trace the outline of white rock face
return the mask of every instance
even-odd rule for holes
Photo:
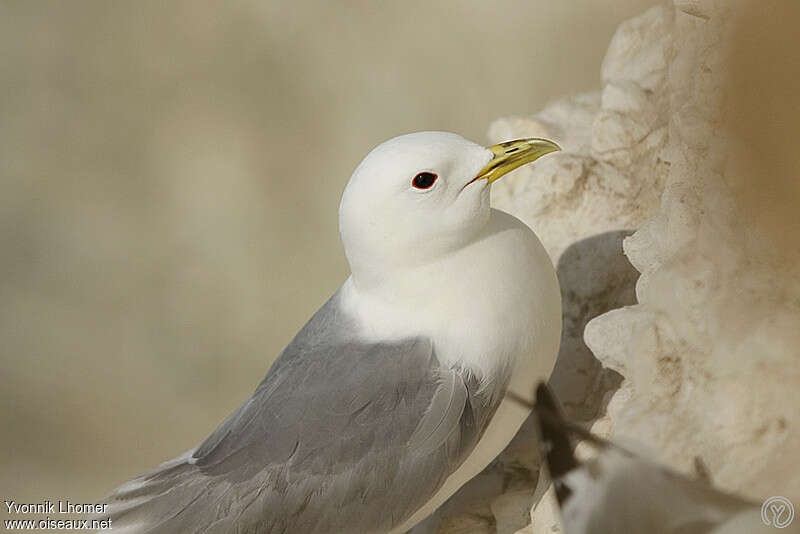
[[[625,25],[614,39],[637,43],[651,35],[669,51],[666,78],[652,90],[663,95],[660,106],[666,113],[668,135],[657,156],[670,164],[659,211],[623,244],[627,256],[641,274],[636,287],[638,305],[613,311],[591,321],[584,332],[587,344],[602,362],[624,375],[625,395],[614,399],[607,410],[616,435],[637,437],[662,461],[685,471],[697,455],[709,468],[715,484],[759,501],[775,493],[800,500],[800,471],[795,464],[800,454],[800,295],[796,267],[787,251],[770,250],[762,245],[769,240],[760,227],[751,227],[735,193],[736,183],[747,179],[737,161],[737,153],[747,152],[730,137],[723,112],[729,57],[728,39],[737,16],[733,8],[711,2],[676,2],[675,10],[659,8],[638,19],[658,18],[672,36],[672,44],[655,34],[625,37]],[[603,71],[607,82],[611,73],[630,72],[623,67],[612,67],[607,58]]]
[[[593,431],[628,441],[633,437],[654,459],[686,472],[700,456],[717,486],[759,501],[776,493],[800,504],[800,281],[797,239],[774,239],[775,227],[761,227],[749,217],[740,193],[752,179],[753,166],[738,157],[749,152],[731,131],[725,108],[729,94],[732,36],[746,4],[707,0],[677,0],[653,8],[618,27],[601,68],[603,91],[558,100],[533,117],[499,119],[489,128],[492,142],[528,136],[550,137],[560,143],[565,150],[523,168],[494,186],[494,205],[517,216],[537,231],[557,265],[564,298],[565,321],[561,352],[551,383],[573,418],[593,425]],[[535,432],[529,421],[498,461],[506,476],[503,494],[490,493],[488,509],[453,515],[439,524],[438,533],[463,532],[464,517],[483,518],[472,522],[469,532],[532,534],[561,530],[549,496],[540,497],[548,485],[539,477]],[[518,510],[533,505],[530,524],[524,526]]]

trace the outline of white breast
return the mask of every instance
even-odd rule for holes
[[[375,340],[396,339],[411,336],[429,336],[434,340],[437,356],[445,363],[468,366],[483,380],[492,380],[499,370],[512,369],[509,389],[524,397],[531,398],[537,382],[549,376],[557,356],[561,327],[561,306],[559,289],[552,263],[537,237],[524,223],[501,211],[492,210],[492,216],[485,232],[471,244],[438,261],[411,269],[380,287],[364,292],[349,279],[343,289],[343,305],[359,319],[362,338]],[[408,521],[392,532],[404,532],[431,513],[462,485],[481,471],[511,440],[528,414],[528,410],[504,399],[474,451],[433,498]]]

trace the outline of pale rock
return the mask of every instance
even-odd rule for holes
[[[525,534],[544,533],[555,534],[564,532],[560,516],[558,505],[555,494],[554,487],[550,484],[531,510],[531,523],[529,526],[529,531]]]
[[[507,491],[494,499],[491,503],[490,508],[495,519],[495,528],[497,533],[513,533],[525,527],[530,521],[530,512],[534,492],[527,488],[509,491]]]
[[[534,116],[497,119],[489,129],[491,141],[534,136],[553,138],[564,150],[520,169],[493,187],[493,205],[519,217],[537,232],[558,268],[564,306],[564,327],[561,350],[551,381],[569,416],[603,436],[610,436],[681,472],[690,472],[700,457],[717,487],[758,501],[777,493],[800,505],[800,471],[796,466],[800,449],[800,280],[798,262],[787,261],[758,228],[747,226],[733,191],[750,180],[734,156],[748,147],[733,145],[725,129],[721,98],[727,79],[732,20],[741,3],[718,0],[676,0],[655,7],[618,27],[601,67],[602,91],[558,99]],[[540,462],[535,425],[528,421],[494,466],[505,474],[502,487],[484,495],[494,521],[471,532],[534,534],[561,532],[557,509]],[[462,509],[440,533],[462,532],[461,525],[477,519]],[[531,523],[522,529],[517,524],[522,506],[529,506]]]
[[[704,460],[716,485],[758,501],[775,493],[800,501],[800,474],[795,465],[800,444],[798,418],[800,402],[800,311],[796,264],[780,261],[780,251],[771,251],[778,259],[759,258],[759,241],[770,241],[757,229],[747,227],[732,188],[748,179],[727,161],[734,150],[724,128],[722,92],[726,70],[726,44],[734,12],[725,3],[676,1],[676,14],[661,13],[675,42],[664,86],[670,94],[665,98],[669,136],[661,155],[670,163],[659,210],[623,246],[632,264],[642,273],[637,283],[637,305],[607,313],[589,322],[584,339],[601,362],[624,375],[623,398],[615,399],[606,408],[615,436],[637,436],[653,453],[656,459],[684,472],[696,455]],[[634,26],[656,25],[651,13]],[[661,36],[653,35],[654,42],[664,42]]]
[[[611,42],[601,68],[602,80],[604,84],[618,80],[623,80],[633,82],[645,90],[658,90],[663,83],[667,67],[667,59],[672,41],[672,20],[673,10],[664,4],[652,8],[640,16],[629,20],[621,24]]]
[[[487,509],[471,513],[467,513],[450,516],[445,517],[441,519],[435,532],[438,534],[494,534],[495,530],[495,523],[490,511]]]

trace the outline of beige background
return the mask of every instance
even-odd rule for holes
[[[339,195],[354,166],[377,143],[406,131],[440,129],[458,132],[481,143],[493,117],[534,112],[553,97],[598,87],[601,56],[617,24],[651,4],[651,0],[563,0],[414,2],[395,2],[256,2],[0,2],[0,246],[0,367],[2,371],[0,426],[0,494],[3,499],[95,501],[119,483],[197,444],[254,389],[278,351],[348,274],[335,226]]]

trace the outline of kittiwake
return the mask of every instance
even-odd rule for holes
[[[550,374],[558,351],[561,327],[560,290],[551,260],[535,233],[516,217],[490,207],[490,184],[513,169],[560,148],[545,139],[520,139],[485,148],[450,132],[420,132],[394,138],[374,148],[354,171],[343,193],[339,211],[340,232],[351,273],[338,291],[320,308],[280,354],[250,399],[240,406],[198,447],[119,487],[106,500],[115,532],[179,533],[403,533],[427,516],[467,481],[488,465],[513,437],[530,410],[505,398],[508,390],[529,398],[534,383]]]

